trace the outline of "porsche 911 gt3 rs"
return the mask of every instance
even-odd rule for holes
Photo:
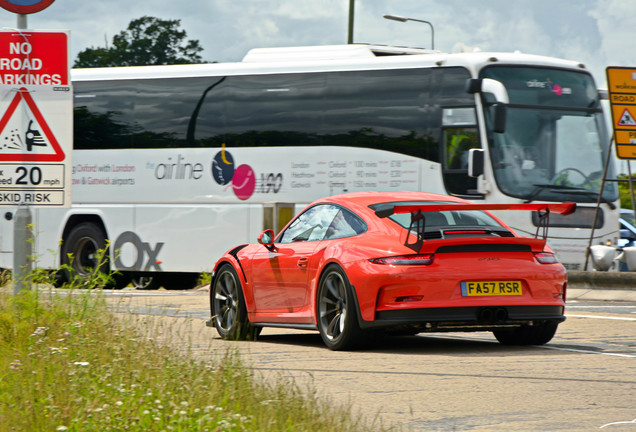
[[[474,204],[456,197],[418,192],[381,193],[364,192],[339,195],[318,200],[303,210],[275,238],[272,229],[260,233],[257,243],[240,245],[227,252],[216,264],[210,290],[211,319],[207,322],[225,339],[254,339],[263,327],[283,327],[318,330],[328,348],[338,350],[356,348],[378,331],[406,333],[462,331],[491,331],[502,344],[545,344],[551,340],[564,316],[567,283],[566,272],[546,243],[545,237],[521,237],[487,210],[536,210],[544,223],[551,213],[569,214],[576,208],[574,203],[522,204]]]

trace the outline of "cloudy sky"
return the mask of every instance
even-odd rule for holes
[[[605,87],[605,66],[636,66],[636,49],[632,46],[636,40],[636,0],[355,0],[354,42],[416,46],[430,48],[431,32],[426,24],[414,22],[401,23],[382,19],[383,14],[399,15],[431,21],[435,30],[435,48],[448,53],[477,47],[483,51],[515,51],[566,58],[586,64],[593,74],[599,87]],[[28,16],[28,27],[34,29],[69,29],[71,33],[71,56],[73,61],[78,52],[89,47],[103,47],[133,19],[146,15],[166,19],[179,19],[189,38],[198,40],[204,49],[203,58],[209,61],[240,61],[250,48],[261,47],[341,44],[347,41],[349,0],[159,0],[141,1],[119,0],[56,0],[50,7],[39,13]],[[16,15],[0,8],[0,27],[16,27]]]

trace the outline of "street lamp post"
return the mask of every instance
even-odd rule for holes
[[[348,35],[348,39],[347,43],[349,44],[353,44],[353,36],[354,18],[355,4],[355,0],[350,0],[349,6]]]
[[[431,49],[434,50],[434,29],[433,25],[429,21],[412,18],[392,15],[384,15],[383,17],[386,19],[402,22],[412,21],[424,23],[429,25],[431,29]]]

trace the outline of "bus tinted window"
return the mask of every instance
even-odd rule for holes
[[[94,149],[182,147],[186,145],[186,135],[189,119],[195,106],[200,85],[197,80],[175,79],[162,79],[158,80],[142,80],[130,81],[124,80],[97,82],[82,82],[74,83],[75,98],[74,109],[74,148],[79,149]]]
[[[323,94],[325,90],[325,79],[323,74],[285,74],[277,75],[230,77],[220,86],[225,90],[226,134],[226,143],[230,147],[275,146],[304,146],[321,144],[318,138],[321,132],[323,101]]]
[[[225,143],[228,147],[279,146],[345,146],[381,149],[435,161],[442,161],[440,147],[442,110],[446,107],[474,106],[474,97],[465,92],[464,85],[469,75],[465,68],[385,70],[216,77],[151,79],[130,81],[79,82],[75,84],[75,148],[110,148],[218,147]]]
[[[431,99],[430,78],[430,70],[396,70],[388,71],[343,72],[328,74],[328,84],[327,103],[325,109],[325,132],[331,145],[371,148],[397,152],[436,161],[439,160],[438,134],[432,132],[431,127],[439,128],[438,108],[428,111],[427,107],[438,105]]]
[[[83,83],[74,83],[74,147],[79,149],[100,148],[126,148],[132,146],[131,137],[135,130],[133,118],[135,89],[134,83],[121,81],[115,86],[109,82]]]
[[[543,68],[500,66],[491,66],[484,69],[479,75],[483,78],[491,78],[502,82],[505,86],[510,99],[510,104],[527,105],[537,105],[561,107],[584,108],[595,110],[600,109],[600,103],[596,87],[591,76],[583,72],[578,73],[566,70]]]
[[[185,147],[188,124],[204,84],[201,78],[188,79],[180,78],[178,79],[164,79],[142,80],[137,81],[135,101],[134,118],[135,126],[139,129],[134,133],[132,147],[139,148]]]

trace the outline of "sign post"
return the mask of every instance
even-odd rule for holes
[[[25,285],[30,285],[27,280],[31,268],[33,244],[31,207],[69,207],[71,203],[72,164],[72,88],[70,80],[69,33],[64,31],[15,30],[11,31],[0,31],[0,206],[19,206],[14,218],[14,289],[16,293]],[[16,2],[34,0],[12,0]]]

